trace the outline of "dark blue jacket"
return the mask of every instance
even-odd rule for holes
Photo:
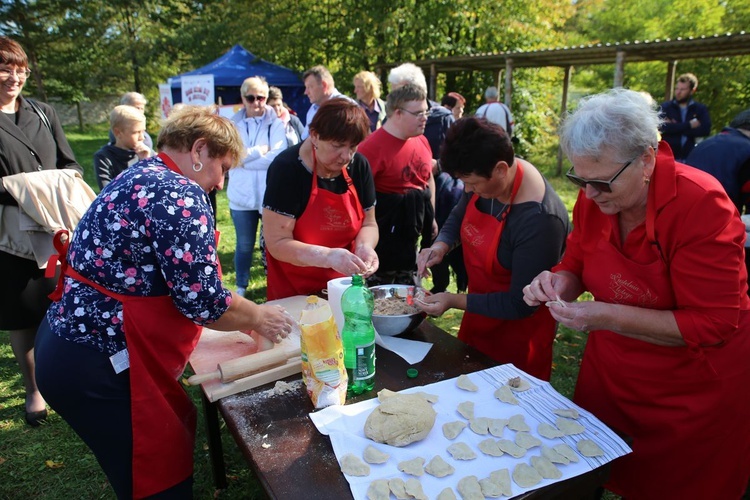
[[[663,117],[667,120],[660,129],[663,138],[669,145],[673,152],[675,159],[682,161],[686,158],[695,146],[695,138],[709,136],[711,125],[710,115],[706,106],[695,101],[691,100],[688,104],[685,120],[683,121],[679,104],[675,99],[661,103],[661,110]],[[689,121],[696,117],[701,125],[696,128],[691,128]],[[686,143],[682,145],[682,136],[686,136]]]
[[[706,172],[718,179],[738,209],[742,214],[742,205],[747,204],[747,200],[743,200],[742,187],[750,178],[750,138],[745,135],[737,129],[726,127],[718,134],[701,142],[692,151],[684,162]]]
[[[432,152],[433,159],[439,159],[440,151],[440,147],[444,140],[448,130],[455,120],[452,112],[443,106],[433,101],[428,101],[431,107],[427,122],[425,128],[424,134],[428,141]]]

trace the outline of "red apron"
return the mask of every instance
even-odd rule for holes
[[[493,318],[465,311],[457,338],[481,351],[500,363],[510,363],[532,375],[544,380],[549,380],[551,374],[552,356],[552,347],[556,328],[556,324],[547,307],[539,307],[535,313],[523,319],[509,320]],[[509,291],[512,273],[498,262],[497,254],[506,220],[523,178],[523,170],[519,161],[510,201],[504,216],[499,220],[490,214],[481,213],[476,207],[477,196],[473,195],[469,202],[462,222],[461,239],[469,282],[469,293],[483,294]]]
[[[341,171],[347,184],[347,192],[340,194],[318,188],[316,168],[317,162],[313,149],[312,189],[309,200],[303,213],[296,222],[293,234],[294,240],[309,244],[333,248],[345,248],[354,251],[354,240],[362,227],[364,219],[364,213],[355,188],[346,167]],[[267,294],[268,301],[298,295],[316,294],[326,287],[329,280],[344,276],[331,268],[303,267],[280,261],[267,252],[268,275]]]
[[[144,498],[165,490],[189,478],[193,473],[193,459],[197,412],[179,381],[202,330],[201,326],[195,324],[179,312],[169,295],[150,297],[121,295],[108,290],[84,277],[67,265],[67,242],[61,243],[61,232],[55,235],[55,246],[59,254],[52,257],[47,269],[55,269],[55,261],[59,258],[61,265],[60,281],[51,298],[58,301],[62,294],[63,275],[67,275],[96,289],[105,295],[121,302],[123,306],[123,329],[126,339],[130,366],[129,370],[133,445],[133,498]],[[160,153],[168,168],[182,175],[171,159]],[[215,234],[218,246],[218,230]]]
[[[633,438],[633,453],[615,461],[607,488],[621,495],[636,499],[695,498],[738,499],[746,486],[748,461],[743,448],[748,437],[736,435],[747,425],[742,421],[748,417],[747,367],[737,366],[733,346],[748,352],[750,317],[747,311],[741,311],[739,332],[722,345],[695,348],[659,346],[604,330],[589,332],[574,399],[609,425]],[[634,229],[627,238],[640,238],[644,247],[638,255],[654,254],[650,263],[638,263],[622,254],[613,240],[619,233],[615,217],[610,218],[614,223],[605,228],[598,246],[587,254],[582,279],[587,289],[600,301],[663,310],[676,309],[668,268],[653,246],[654,200],[648,199],[646,223]]]

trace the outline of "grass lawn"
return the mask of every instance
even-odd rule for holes
[[[69,499],[111,499],[115,498],[93,455],[60,417],[52,411],[46,424],[39,428],[34,429],[25,424],[23,417],[24,392],[19,371],[11,350],[7,332],[0,332],[0,498]],[[222,431],[229,486],[225,491],[214,491],[201,411],[198,432],[195,454],[195,498],[249,499],[263,498],[257,482],[227,431]],[[565,396],[571,397],[578,371],[585,339],[584,334],[561,327],[556,339],[553,366],[552,385]],[[88,183],[95,187],[92,159],[93,155],[107,140],[106,124],[89,128],[84,134],[69,129],[68,137],[79,161],[85,168],[85,177]],[[222,233],[219,251],[226,284],[233,289],[235,284],[233,253],[235,238],[225,194],[221,192],[218,198],[218,225]],[[260,302],[265,301],[265,279],[261,265],[253,268],[247,297]],[[449,311],[440,318],[430,320],[453,335],[457,333],[462,314],[456,311]],[[563,179],[551,179],[570,211],[575,200],[576,190]],[[189,387],[188,392],[200,410],[200,395],[198,387]],[[455,283],[450,285],[455,292]]]

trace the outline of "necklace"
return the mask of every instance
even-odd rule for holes
[[[491,200],[490,215],[494,216],[495,218],[499,220],[503,220],[505,217],[507,213],[509,206],[508,204],[504,204],[502,208],[498,214],[494,214],[494,204],[495,198],[492,198]]]

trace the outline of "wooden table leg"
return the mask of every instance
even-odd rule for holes
[[[204,413],[208,447],[214,481],[215,485],[217,489],[226,489],[228,485],[227,482],[219,422],[219,413],[216,404],[209,401],[205,394],[201,390],[201,397]]]

